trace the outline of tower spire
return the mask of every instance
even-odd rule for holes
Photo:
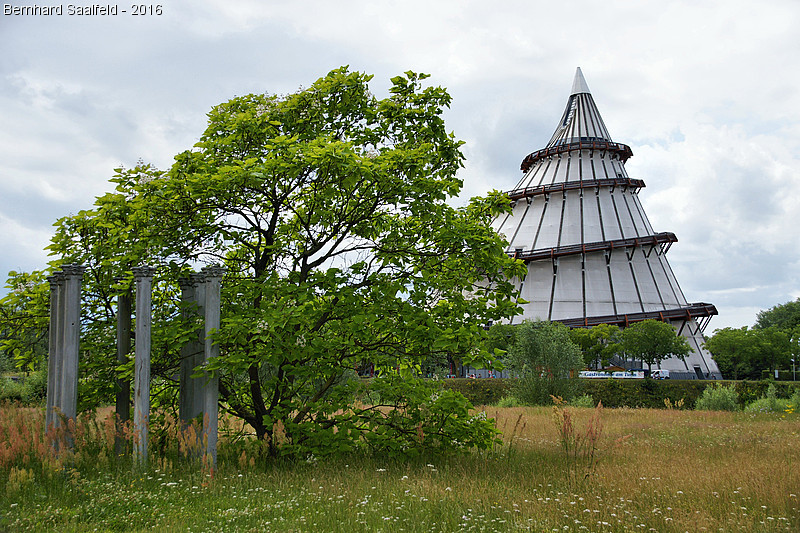
[[[574,79],[571,93],[561,119],[553,135],[545,148],[529,154],[522,162],[521,168],[526,174],[523,181],[528,178],[528,171],[538,159],[560,153],[567,153],[577,149],[590,149],[595,150],[600,148],[611,151],[624,162],[633,155],[630,148],[623,144],[613,142],[600,114],[580,68],[578,66]]]
[[[575,95],[581,93],[591,93],[589,89],[580,67],[577,67],[572,87],[571,95]]]

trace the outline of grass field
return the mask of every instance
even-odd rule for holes
[[[213,475],[174,459],[154,459],[148,470],[135,473],[128,461],[109,457],[110,444],[96,446],[106,433],[102,424],[95,427],[92,448],[57,462],[40,458],[37,444],[40,412],[4,407],[0,424],[0,531],[583,531],[800,531],[800,417],[797,413],[769,414],[633,409],[484,408],[503,432],[504,443],[490,453],[402,462],[363,457],[299,462],[272,462],[243,455],[227,457],[221,445],[219,469]]]

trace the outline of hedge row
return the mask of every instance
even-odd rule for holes
[[[613,408],[624,407],[665,408],[667,399],[674,405],[682,401],[685,408],[694,408],[696,402],[709,382],[694,380],[631,380],[597,379],[584,381],[584,392],[592,397],[596,403],[601,400],[604,406]]]
[[[445,388],[451,389],[461,393],[474,405],[492,405],[497,403],[504,397],[509,395],[516,380],[512,379],[487,378],[479,379],[469,379],[458,378],[454,379],[447,379],[443,381]]]
[[[683,400],[683,408],[694,408],[697,400],[705,388],[714,384],[734,385],[739,396],[739,402],[743,406],[764,396],[770,383],[775,385],[778,397],[785,398],[791,397],[795,389],[800,390],[800,383],[764,381],[713,381],[691,380],[649,380],[592,379],[594,380],[582,380],[582,392],[592,397],[595,402],[601,401],[605,407],[628,407],[665,408],[667,399],[674,405]],[[515,379],[448,379],[444,381],[444,387],[459,391],[475,405],[491,405],[510,394],[515,382]]]
[[[739,402],[742,407],[764,396],[770,383],[775,384],[777,396],[783,398],[791,397],[795,389],[800,389],[800,385],[789,382],[776,382],[768,380],[756,381],[661,380],[591,380],[584,383],[584,391],[596,401],[602,401],[605,407],[637,407],[664,408],[667,400],[674,404],[682,399],[686,408],[693,408],[706,387],[717,384],[726,386],[733,385],[738,394]]]
[[[606,408],[633,407],[664,408],[666,398],[674,405],[683,400],[683,408],[693,408],[706,387],[715,384],[734,385],[739,397],[739,403],[744,406],[764,396],[770,383],[775,384],[777,396],[781,398],[790,398],[795,390],[800,390],[800,382],[750,381],[655,380],[592,379],[582,381],[582,393],[591,396],[596,404],[600,400]],[[485,379],[447,379],[443,381],[444,387],[460,392],[474,405],[493,405],[510,394],[515,384],[515,379],[483,378]],[[46,377],[44,373],[34,373],[26,379],[24,384],[14,383],[9,379],[0,377],[0,400],[22,401],[23,403],[38,404],[43,402],[46,392]]]

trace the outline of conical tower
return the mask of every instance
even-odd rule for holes
[[[523,316],[515,320],[534,319],[558,321],[572,327],[585,327],[603,323],[625,326],[646,319],[668,320],[688,341],[694,352],[683,361],[674,357],[660,364],[678,377],[693,378],[722,378],[717,366],[703,346],[702,331],[716,310],[712,304],[687,302],[667,261],[666,253],[677,238],[673,233],[654,231],[639,201],[638,192],[645,185],[642,180],[629,178],[624,164],[632,155],[631,147],[612,141],[582,74],[578,67],[564,114],[548,144],[524,158],[521,167],[523,177],[509,194],[513,204],[512,214],[496,218],[492,226],[509,240],[508,253],[524,260],[528,268],[526,278],[517,281],[525,303]]]

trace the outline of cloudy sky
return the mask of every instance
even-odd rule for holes
[[[91,207],[94,197],[111,189],[108,181],[117,165],[133,166],[139,158],[165,169],[175,154],[192,146],[204,129],[206,111],[231,97],[256,92],[291,93],[342,64],[374,75],[373,92],[384,98],[391,77],[408,70],[432,74],[431,83],[447,87],[455,100],[446,117],[449,129],[466,142],[463,199],[495,189],[510,190],[520,177],[519,164],[526,154],[546,145],[566,105],[576,67],[580,66],[613,139],[631,146],[635,156],[626,165],[631,177],[646,180],[640,197],[656,231],[673,231],[679,239],[667,256],[688,300],[714,303],[720,312],[708,329],[753,324],[757,311],[800,297],[798,228],[800,217],[800,3],[795,0],[693,0],[681,1],[573,0],[569,2],[482,0],[292,0],[165,0],[158,15],[133,15],[130,5],[119,4],[118,16],[70,16],[65,2],[62,16],[2,15],[0,21],[0,273],[45,268],[45,251],[55,219]]]

